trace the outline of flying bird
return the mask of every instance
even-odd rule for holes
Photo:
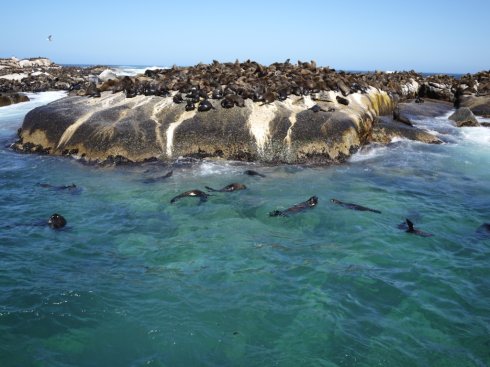
[[[50,43],[52,40],[52,35],[49,35],[47,39]]]

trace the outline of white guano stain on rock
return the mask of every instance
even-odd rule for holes
[[[160,132],[161,127],[161,123],[158,119],[158,115],[166,108],[170,106],[172,102],[172,98],[165,98],[161,101],[156,103],[153,107],[153,109],[152,114],[150,118],[155,122],[155,134],[157,141],[157,142],[161,148],[162,152],[162,153],[167,151],[167,146],[165,146],[162,137],[161,130]]]
[[[291,138],[292,130],[297,120],[297,113],[301,112],[307,109],[304,99],[305,98],[301,98],[302,102],[298,100],[294,101],[292,99],[288,99],[283,102],[284,107],[290,111],[289,122],[290,120],[290,126],[288,129],[286,136],[284,139],[284,141],[290,149],[292,142]],[[308,100],[311,101],[311,98]]]
[[[184,111],[175,122],[171,123],[168,128],[166,132],[166,136],[167,140],[166,145],[166,154],[168,158],[171,158],[173,153],[173,142],[174,132],[177,127],[184,121],[190,119],[194,117],[196,113],[196,109],[192,111]]]
[[[303,103],[306,109],[308,109],[312,107],[316,104],[311,98],[311,96],[307,95],[309,96],[303,96]]]
[[[63,145],[67,144],[76,132],[81,125],[87,121],[96,113],[100,111],[114,106],[123,105],[127,104],[126,98],[120,93],[116,94],[112,94],[109,92],[104,92],[100,98],[87,98],[81,101],[85,104],[94,106],[94,110],[87,113],[79,118],[65,130],[59,141],[57,145],[57,150]]]
[[[264,148],[270,137],[270,128],[269,123],[274,119],[277,108],[274,104],[259,106],[251,101],[247,99],[246,103],[250,109],[251,112],[248,118],[247,123],[249,127],[250,133],[254,136],[257,147],[259,154],[264,153]]]
[[[92,111],[92,112],[87,113],[79,118],[65,130],[59,141],[57,145],[57,149],[69,142],[69,141],[80,126],[88,120],[96,111]]]

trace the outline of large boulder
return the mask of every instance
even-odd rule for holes
[[[417,103],[413,102],[407,103],[401,103],[397,105],[396,114],[397,120],[405,120],[410,121],[420,119],[431,118],[443,115],[449,113],[453,108],[453,104],[448,102],[435,100],[425,99],[423,103]],[[399,121],[404,122],[406,121]]]
[[[367,94],[353,93],[346,97],[349,102],[347,106],[336,101],[337,93],[332,91],[328,102],[313,101],[309,96],[301,97],[291,96],[284,102],[276,101],[266,105],[246,99],[244,107],[224,108],[216,101],[211,101],[215,108],[207,112],[185,111],[184,104],[174,104],[171,97],[144,96],[140,95],[127,99],[123,93],[102,92],[102,98],[68,97],[30,111],[25,118],[16,147],[23,151],[36,150],[58,155],[75,153],[91,161],[102,161],[115,157],[124,157],[127,161],[139,162],[155,158],[169,160],[182,156],[193,157],[217,157],[236,160],[297,163],[323,163],[341,162],[366,143],[372,129],[372,123],[379,114],[391,113],[393,107],[390,96],[372,87]],[[310,108],[317,103],[324,111],[314,112]]]
[[[490,94],[482,96],[470,95],[461,95],[458,100],[459,107],[467,107],[476,115],[486,117],[490,117]]]
[[[456,126],[460,127],[467,126],[480,126],[480,125],[473,113],[468,107],[460,107],[459,109],[455,111],[452,115],[448,117],[448,119],[454,121],[456,125]]]
[[[0,107],[18,103],[23,102],[29,101],[29,98],[25,95],[17,93],[0,93]]]
[[[454,100],[454,94],[452,90],[452,85],[450,84],[433,82],[431,81],[427,81],[422,84],[419,90],[419,96],[433,99],[446,101],[453,102]]]

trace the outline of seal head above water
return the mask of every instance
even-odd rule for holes
[[[51,228],[56,229],[58,229],[63,227],[65,226],[67,222],[65,218],[62,216],[56,213],[55,213],[49,218],[48,223],[48,224]]]

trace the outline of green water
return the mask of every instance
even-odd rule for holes
[[[0,151],[0,207],[2,215],[0,230],[0,367],[13,366],[485,366],[490,365],[490,234],[475,232],[482,223],[490,221],[490,129],[452,129],[445,118],[418,122],[431,130],[444,130],[447,144],[433,146],[403,141],[364,150],[346,165],[320,168],[247,166],[232,162],[130,167],[89,167],[69,159],[17,154],[4,147]],[[243,182],[249,189],[232,193],[217,193],[202,204],[189,197],[170,206],[170,199],[184,190],[223,187],[232,182]],[[0,111],[0,133],[5,146],[33,103]],[[308,199],[312,194],[319,197],[319,206],[291,217],[268,217],[268,213]],[[68,218],[68,226],[59,232],[37,224],[45,220],[55,211]],[[330,203],[331,197],[381,210],[382,214],[349,210]],[[409,217],[418,228],[435,236],[426,238],[407,233],[396,226]],[[62,185],[75,183],[81,191],[71,192],[51,190],[35,185],[40,182]],[[170,179],[154,184],[143,184],[143,179],[161,175],[173,169]],[[245,168],[265,173],[265,179],[243,175]]]

